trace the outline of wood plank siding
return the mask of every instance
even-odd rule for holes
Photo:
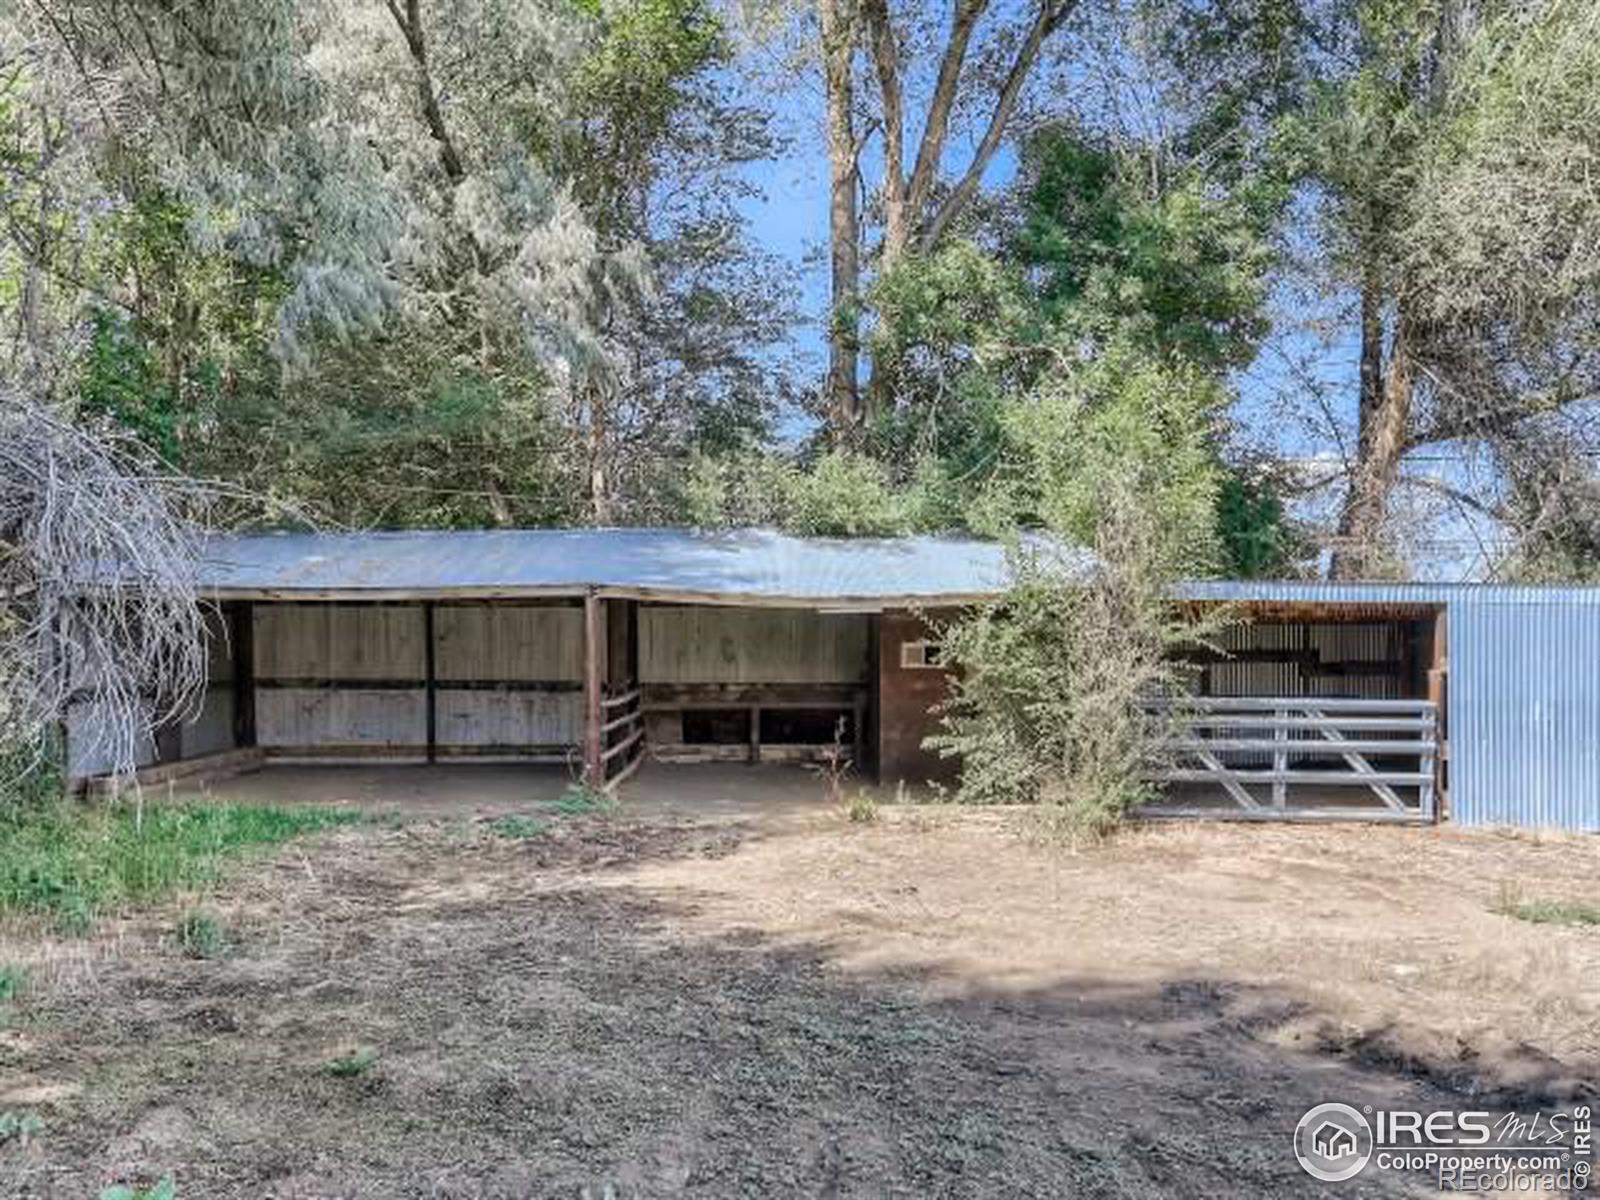
[[[640,608],[640,679],[646,683],[741,683],[756,684],[865,682],[867,675],[868,616],[861,614],[829,614],[808,610],[653,605]]]
[[[559,601],[552,604],[386,604],[324,603],[256,604],[253,631],[257,742],[271,754],[292,757],[502,757],[563,758],[581,738],[582,611]]]

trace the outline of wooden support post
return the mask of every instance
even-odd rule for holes
[[[761,755],[760,720],[762,708],[758,705],[751,705],[748,711],[749,724],[748,749],[749,762],[753,765],[759,763]]]
[[[863,778],[865,771],[865,758],[866,738],[865,734],[866,698],[858,691],[853,698],[852,709],[852,745],[853,769],[858,779]]]
[[[604,633],[601,620],[601,600],[592,590],[584,599],[585,650],[584,691],[585,704],[584,749],[584,782],[595,789],[604,785],[602,683],[601,644]]]
[[[435,762],[437,757],[436,657],[435,636],[435,605],[431,602],[424,602],[422,607],[423,623],[425,685],[425,727],[426,761],[431,764]]]
[[[249,603],[240,603],[231,608],[230,632],[232,644],[233,736],[234,749],[256,746],[254,662],[253,642],[254,626],[254,606]]]
[[[1432,789],[1433,819],[1437,822],[1448,818],[1447,770],[1449,741],[1448,708],[1448,627],[1447,610],[1439,609],[1434,620],[1429,668],[1427,672],[1427,700],[1435,706],[1435,725],[1433,733],[1436,743],[1432,764],[1434,777]]]

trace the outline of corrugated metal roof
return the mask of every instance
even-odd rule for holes
[[[1448,605],[1456,602],[1506,604],[1600,604],[1600,587],[1531,585],[1466,582],[1458,583],[1277,581],[1257,580],[1208,580],[1183,583],[1177,590],[1181,598],[1235,602],[1376,605]]]
[[[1004,548],[998,543],[950,536],[873,539],[800,538],[766,530],[700,532],[675,529],[551,529],[547,530],[437,531],[350,533],[281,533],[219,537],[209,545],[202,571],[202,586],[221,597],[277,596],[526,595],[579,594],[591,588],[656,595],[784,601],[806,604],[970,599],[1003,591],[1007,574]],[[1086,568],[1093,558],[1086,551],[1069,550],[1069,562]]]

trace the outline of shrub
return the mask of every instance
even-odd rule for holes
[[[1102,498],[1105,513],[1096,538],[1097,564],[1070,558],[1045,543],[1015,546],[1010,555],[1014,582],[1005,596],[941,627],[944,658],[958,669],[940,731],[926,743],[946,756],[960,755],[962,771],[956,798],[967,803],[1039,803],[1053,828],[1099,835],[1114,829],[1126,812],[1153,797],[1152,772],[1165,758],[1166,722],[1149,714],[1146,701],[1185,692],[1190,673],[1181,651],[1207,642],[1223,618],[1191,615],[1172,603],[1165,534],[1129,490]]]

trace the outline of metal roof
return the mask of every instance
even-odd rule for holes
[[[394,598],[448,596],[578,595],[593,589],[604,593],[812,605],[954,602],[1003,592],[1007,575],[1005,549],[1000,543],[959,537],[801,538],[768,530],[698,531],[658,528],[259,534],[220,536],[208,544],[201,572],[202,587],[220,598]],[[1093,560],[1088,551],[1063,550],[1071,564],[1086,569]]]
[[[612,593],[810,605],[954,602],[992,596],[1004,591],[1008,574],[1003,544],[955,535],[884,538],[804,538],[761,529],[703,531],[663,528],[611,528],[337,533],[297,532],[218,536],[209,543],[201,571],[201,586],[219,597],[394,598],[437,596],[579,595],[592,589]],[[1189,581],[1176,589],[1183,598],[1215,601],[1367,606],[1477,604],[1600,604],[1600,588],[1453,583],[1248,581]],[[1088,550],[1070,547],[1056,550],[1071,568],[1087,572],[1095,559]],[[1037,550],[1050,544],[1036,538],[1029,544]]]
[[[1507,604],[1600,604],[1600,587],[1576,585],[1533,585],[1469,582],[1351,582],[1242,580],[1207,580],[1182,583],[1176,591],[1184,599],[1246,603],[1292,603],[1371,606],[1398,605]]]

